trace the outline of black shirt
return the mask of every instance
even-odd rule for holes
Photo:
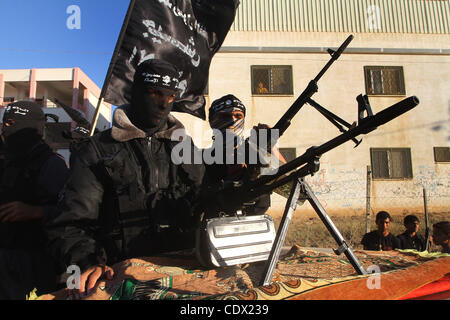
[[[425,249],[425,240],[422,236],[417,234],[413,237],[411,237],[406,231],[402,234],[397,236],[398,240],[399,238],[400,244],[402,249],[413,249],[419,251],[424,251]]]
[[[400,248],[400,241],[395,236],[390,233],[385,237],[379,234],[378,231],[373,231],[364,235],[361,243],[364,247],[364,250],[381,251],[387,251],[396,249]]]

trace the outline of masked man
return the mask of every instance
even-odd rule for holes
[[[148,60],[139,65],[135,73],[130,104],[117,108],[114,114],[112,128],[96,135],[79,145],[71,160],[71,173],[60,206],[62,213],[48,225],[52,252],[65,266],[76,265],[81,269],[80,288],[73,291],[75,299],[88,292],[102,276],[112,277],[113,271],[109,266],[124,259],[145,256],[192,247],[194,239],[188,229],[191,221],[190,200],[194,198],[203,177],[204,165],[183,164],[175,165],[171,158],[171,151],[175,144],[171,137],[174,131],[183,128],[182,124],[169,114],[178,91],[179,72],[172,64],[159,60]]]
[[[38,293],[47,293],[55,290],[56,278],[54,267],[50,257],[46,252],[46,238],[42,223],[53,218],[57,212],[56,207],[58,195],[64,184],[68,175],[68,169],[65,162],[59,155],[55,154],[43,140],[45,121],[45,116],[41,108],[38,104],[28,101],[20,101],[8,105],[3,115],[2,138],[4,145],[4,165],[0,182],[0,299],[24,299],[34,288],[38,289]]]
[[[244,128],[246,112],[245,106],[238,98],[230,94],[213,101],[209,110],[209,122],[211,127],[214,131],[214,141],[211,150],[206,152],[206,154],[211,154],[214,159],[214,163],[206,166],[206,172],[204,182],[204,186],[211,186],[218,183],[243,182],[256,178],[259,173],[259,169],[258,165],[249,163],[249,149],[244,137]],[[259,197],[248,206],[245,207],[245,214],[251,215],[262,214],[270,207],[270,195],[266,194]],[[266,125],[261,125],[253,129],[268,129]],[[220,157],[215,153],[221,153]],[[222,200],[226,203],[226,198]]]

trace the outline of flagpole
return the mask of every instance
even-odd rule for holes
[[[97,123],[100,113],[100,109],[102,104],[104,100],[104,96],[108,88],[112,73],[114,67],[117,59],[117,56],[119,51],[128,25],[136,0],[130,0],[130,2],[126,16],[115,48],[108,70],[97,105],[93,120],[92,119],[90,131],[90,137],[94,134]]]

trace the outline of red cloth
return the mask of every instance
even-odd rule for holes
[[[400,298],[400,300],[414,299],[427,300],[450,299],[450,274],[447,274],[446,276],[436,281],[432,282],[417,289]]]

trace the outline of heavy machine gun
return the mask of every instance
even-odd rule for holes
[[[232,181],[224,181],[206,190],[204,196],[205,202],[214,203],[211,199],[222,198],[219,207],[212,205],[207,206],[204,220],[212,222],[206,229],[207,237],[230,238],[234,229],[238,236],[256,234],[261,230],[270,231],[266,220],[253,218],[242,222],[243,227],[239,226],[239,221],[243,219],[240,214],[243,206],[261,195],[270,193],[279,187],[293,182],[293,184],[280,225],[274,240],[270,245],[270,252],[252,252],[248,243],[239,243],[235,241],[220,242],[220,248],[210,241],[207,250],[219,266],[221,261],[227,266],[226,260],[237,263],[266,260],[265,270],[260,285],[266,285],[270,283],[277,262],[280,254],[292,215],[296,208],[298,200],[308,200],[339,246],[334,252],[339,255],[344,253],[358,274],[367,274],[349,246],[323,208],[304,178],[319,171],[321,155],[349,141],[353,141],[357,147],[362,142],[356,138],[363,134],[368,134],[382,125],[396,118],[414,108],[419,104],[418,98],[414,96],[405,99],[373,115],[367,96],[359,95],[356,99],[358,103],[358,120],[351,125],[329,111],[314,101],[312,97],[318,90],[317,82],[351,42],[354,36],[349,36],[346,40],[336,51],[329,49],[331,59],[327,64],[311,82],[294,103],[275,125],[272,130],[278,130],[280,137],[290,125],[293,118],[305,104],[309,104],[317,110],[343,133],[319,146],[313,146],[300,156],[276,169],[273,174],[268,174],[246,182]],[[219,255],[232,247],[237,248],[238,258],[224,258]],[[260,245],[265,241],[267,249],[267,239],[252,244]],[[249,227],[253,222],[258,226],[254,229]],[[228,226],[230,231],[225,231]],[[204,236],[201,241],[206,241]]]

